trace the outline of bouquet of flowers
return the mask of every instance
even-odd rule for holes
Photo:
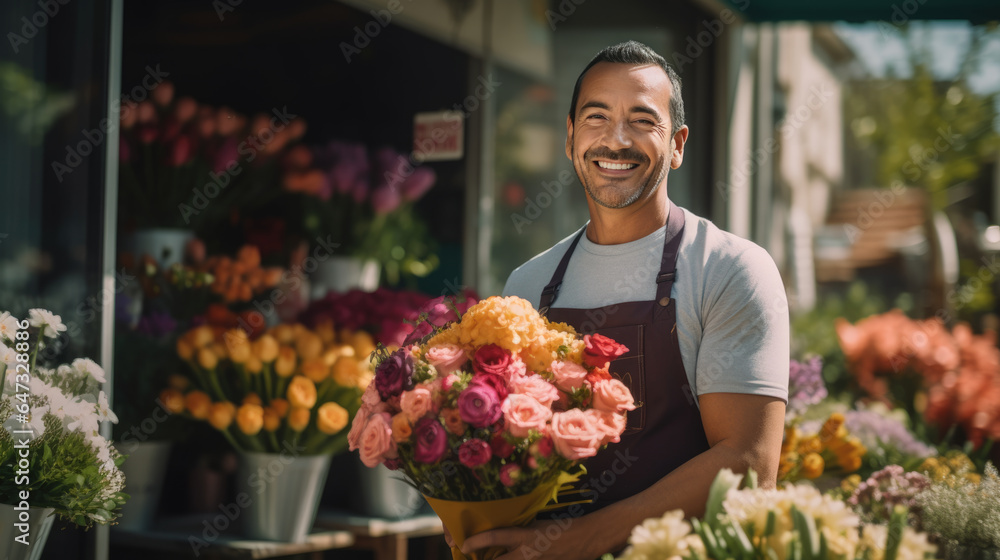
[[[492,297],[475,304],[457,320],[443,325],[433,317],[426,317],[432,329],[418,328],[414,335],[422,337],[393,351],[382,347],[376,354],[375,381],[368,386],[348,437],[351,450],[359,450],[362,462],[372,468],[384,463],[389,469],[400,470],[425,497],[441,518],[459,547],[469,535],[495,527],[527,524],[558,495],[562,486],[577,479],[573,472],[581,460],[595,455],[606,443],[618,442],[626,424],[626,412],[636,409],[629,389],[607,371],[610,362],[628,349],[600,335],[579,336],[569,325],[548,322],[525,300],[515,297]]]
[[[346,426],[359,407],[362,390],[369,385],[372,375],[368,357],[376,349],[371,336],[366,332],[335,331],[331,323],[325,323],[312,331],[300,325],[280,324],[255,337],[240,328],[227,329],[203,325],[186,332],[177,340],[177,353],[188,366],[192,379],[173,378],[171,386],[162,391],[160,399],[171,412],[208,422],[225,436],[235,449],[246,452],[279,453],[287,443],[301,450],[304,455],[333,454],[346,447]]]
[[[60,317],[42,309],[31,309],[29,318],[19,321],[6,312],[0,313],[0,372],[4,380],[0,402],[0,464],[12,468],[0,480],[0,503],[11,504],[28,503],[31,507],[52,508],[57,516],[83,527],[110,523],[118,517],[127,495],[123,494],[124,478],[119,466],[124,459],[98,431],[101,421],[118,422],[100,386],[105,380],[103,368],[84,357],[52,368],[37,364],[39,349],[43,347],[45,338],[57,338],[59,332],[67,330]]]
[[[905,508],[896,508],[888,524],[861,526],[860,520],[843,500],[823,494],[810,485],[789,485],[772,491],[756,488],[754,472],[749,472],[747,488],[739,489],[743,476],[734,474],[728,469],[722,469],[711,486],[704,519],[693,519],[688,524],[680,510],[668,512],[661,518],[647,520],[633,530],[628,547],[619,558],[623,560],[682,559],[693,560],[920,560],[933,557],[937,547],[928,543],[927,536],[907,526]]]

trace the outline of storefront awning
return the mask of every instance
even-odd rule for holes
[[[891,24],[900,25],[910,20],[968,20],[977,23],[1000,19],[1000,1],[996,0],[842,0],[836,1],[772,0],[724,0],[730,7],[743,13],[748,20],[757,22],[774,21],[884,21]]]

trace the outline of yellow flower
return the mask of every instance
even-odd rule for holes
[[[282,345],[291,345],[295,339],[295,332],[291,325],[285,324],[279,324],[272,328],[269,333],[272,336]]]
[[[803,477],[811,479],[816,478],[822,474],[825,466],[822,456],[817,453],[809,453],[802,459],[802,468],[801,473]]]
[[[338,404],[334,402],[327,402],[320,406],[317,412],[317,426],[320,431],[326,434],[331,435],[338,433],[347,425],[349,417],[348,411]]]
[[[253,355],[251,355],[247,360],[244,366],[249,373],[254,374],[259,374],[263,369],[263,363],[260,359]]]
[[[263,420],[264,410],[259,404],[249,403],[245,403],[237,410],[236,421],[241,431],[248,436],[254,436],[258,434],[263,426]]]
[[[185,407],[192,416],[197,419],[203,420],[208,418],[209,412],[212,404],[211,399],[206,393],[198,390],[194,390],[186,394],[184,398]]]
[[[188,333],[189,341],[193,346],[195,348],[202,348],[209,345],[215,341],[215,336],[212,328],[206,325],[203,325],[194,329]]]
[[[209,348],[200,348],[197,353],[197,360],[199,365],[206,370],[212,370],[218,365],[218,356]]]
[[[393,440],[399,443],[407,441],[412,434],[412,428],[406,416],[401,412],[392,417],[391,426]]]
[[[317,384],[321,383],[329,377],[329,368],[323,360],[319,358],[315,358],[304,362],[301,367],[302,374]]]
[[[347,356],[341,356],[334,365],[332,375],[335,382],[340,385],[347,387],[354,387],[358,386],[362,372],[357,360],[353,357]]]
[[[819,453],[823,447],[819,437],[816,435],[811,435],[804,438],[799,441],[797,450],[800,455],[805,455],[811,453]]]
[[[241,329],[237,328],[226,331],[223,337],[228,355],[231,361],[238,364],[244,363],[251,357],[251,347],[246,332]]]
[[[265,363],[269,363],[273,361],[278,357],[279,347],[277,340],[269,334],[265,334],[253,342],[252,347],[253,354],[261,361]]]
[[[172,388],[167,388],[160,392],[160,400],[163,406],[169,413],[176,414],[183,412],[185,407],[183,394],[179,390]]]
[[[842,430],[845,419],[844,414],[835,411],[824,423],[819,434],[822,441],[825,442],[834,439],[846,437],[846,429]]]
[[[798,428],[794,426],[787,426],[785,429],[784,439],[781,446],[781,453],[787,453],[796,448],[800,435]]]
[[[327,320],[317,325],[315,331],[325,346],[335,342],[336,336],[332,321]]]
[[[311,412],[309,408],[295,407],[293,406],[289,412],[288,417],[288,423],[290,428],[295,431],[302,432],[308,425],[310,420]]]
[[[260,397],[255,393],[249,393],[242,399],[242,404],[251,404],[262,405],[262,401]]]
[[[279,350],[276,362],[275,363],[275,372],[281,377],[288,377],[294,373],[296,366],[296,355],[294,350],[287,346],[282,346]]]
[[[861,477],[857,474],[853,474],[841,480],[841,490],[847,494],[851,494],[855,491],[862,481]]]
[[[297,375],[292,380],[287,390],[286,396],[292,407],[298,407],[310,409],[315,405],[317,397],[317,393],[315,385],[311,380],[303,376]]]
[[[214,427],[219,430],[225,430],[232,422],[236,413],[236,408],[234,404],[230,402],[218,402],[211,405],[208,414],[208,422]]]
[[[187,339],[187,337],[183,336],[178,338],[176,345],[176,350],[179,357],[186,361],[190,361],[194,354],[194,347]]]
[[[846,472],[852,472],[857,470],[861,466],[862,462],[860,455],[846,455],[848,456],[838,457],[838,465]]]
[[[300,335],[296,341],[295,347],[300,357],[304,360],[311,360],[320,356],[323,346],[322,341],[319,336],[305,329]]]
[[[350,346],[353,348],[355,356],[368,356],[375,351],[376,347],[374,340],[371,334],[365,331],[356,331],[352,336],[349,341]]]
[[[269,406],[277,414],[279,418],[284,418],[288,413],[290,406],[287,400],[283,398],[276,398],[271,401]]]
[[[273,432],[280,427],[281,417],[272,407],[263,408],[263,429],[269,432]]]

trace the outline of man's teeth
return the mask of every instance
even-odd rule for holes
[[[597,161],[597,163],[601,168],[613,170],[624,170],[631,169],[637,166],[639,164],[625,163],[614,163],[601,161]]]

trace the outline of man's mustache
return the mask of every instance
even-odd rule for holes
[[[612,150],[606,147],[596,147],[588,150],[584,153],[584,158],[588,160],[597,159],[605,159],[613,161],[626,161],[640,163],[647,163],[649,160],[646,155],[634,149]]]

